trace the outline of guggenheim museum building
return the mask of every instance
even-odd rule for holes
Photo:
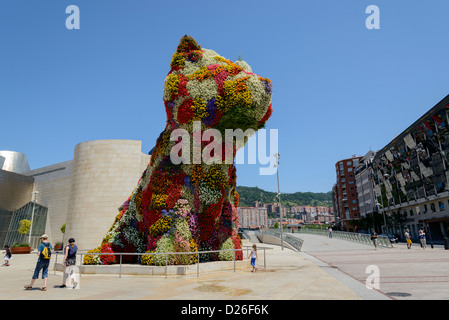
[[[45,233],[49,235],[49,241],[53,244],[60,242],[66,243],[69,238],[74,238],[80,250],[89,250],[97,247],[113,222],[120,206],[124,203],[136,186],[141,175],[148,165],[151,155],[141,152],[141,141],[127,140],[95,140],[81,143],[75,146],[73,160],[31,170],[25,154],[13,151],[0,151],[0,244],[11,246],[15,243],[29,242],[34,249],[40,242],[40,236]],[[20,221],[24,219],[32,221],[31,233],[19,234]],[[65,224],[65,234],[60,228]]]

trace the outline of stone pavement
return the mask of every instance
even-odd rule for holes
[[[366,269],[370,266],[377,268],[379,279],[379,287],[376,291],[396,300],[449,300],[449,251],[437,245],[432,249],[429,243],[424,251],[419,244],[414,243],[411,249],[407,249],[405,243],[394,244],[392,248],[379,248],[375,251],[373,245],[360,244],[344,240],[316,235],[302,234],[294,234],[303,239],[304,243],[301,254],[312,258],[318,263],[327,265],[334,270],[338,270],[340,274],[344,274],[360,283],[366,283],[367,278],[373,274],[373,269]]]
[[[281,250],[279,246],[258,243],[258,247],[273,248],[266,251],[266,270],[263,266],[263,251],[259,249],[258,272],[250,273],[249,259],[247,270],[200,272],[199,278],[195,275],[144,276],[122,275],[82,275],[79,289],[62,289],[56,287],[62,283],[62,272],[53,272],[53,263],[51,264],[46,292],[41,292],[42,280],[38,279],[35,283],[35,289],[28,291],[24,290],[24,285],[29,283],[33,273],[37,258],[36,254],[22,255],[14,255],[11,267],[0,267],[0,300],[30,300],[53,299],[106,300],[259,300],[377,300],[404,299],[449,299],[449,261],[447,257],[448,252],[440,248],[423,250],[415,246],[411,251],[400,246],[390,249],[380,249],[375,252],[371,246],[338,239],[331,239],[318,235],[294,234],[304,239],[303,251],[299,253],[288,249]],[[365,271],[367,265],[378,265],[380,270],[380,290],[366,288],[365,280],[369,275]],[[412,294],[406,297],[387,296],[387,292],[403,292]],[[244,245],[252,245],[248,241],[244,239]]]

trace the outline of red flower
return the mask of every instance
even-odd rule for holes
[[[182,186],[184,185],[180,184],[177,184],[170,188],[168,192],[168,196],[166,202],[166,208],[167,210],[173,208],[180,197],[181,196]]]
[[[200,231],[200,242],[203,242],[209,239],[212,235],[215,229],[215,218],[205,213],[200,213],[198,216],[198,223]]]
[[[266,123],[264,122],[268,122],[266,121],[271,117],[272,113],[272,104],[270,103],[269,107],[266,113],[263,118],[259,121],[259,125],[262,125]]]
[[[193,104],[193,100],[190,98],[188,99],[183,101],[180,106],[179,105],[177,119],[179,124],[189,123],[193,118],[194,117],[194,113],[192,108]]]
[[[190,94],[187,88],[188,79],[182,74],[179,75],[180,81],[178,87],[178,94],[175,99],[179,97],[179,96],[184,97],[189,95]]]
[[[155,237],[151,236],[148,236],[148,241],[146,249],[146,251],[150,250],[154,251],[155,250],[157,246],[157,242],[159,241],[162,236],[163,235],[159,235]]]
[[[222,95],[224,94],[223,89],[223,85],[229,75],[229,72],[225,70],[223,70],[221,71],[216,73],[214,77],[214,79],[217,85],[218,90],[217,93],[218,95]]]
[[[112,254],[104,254],[106,255],[101,255],[100,258],[103,264],[107,265],[116,263],[116,256]],[[108,243],[101,245],[100,253],[114,253],[113,249],[112,248],[112,244]]]
[[[122,263],[129,263],[127,264],[137,263],[137,255],[122,255]],[[135,253],[136,251],[134,244],[130,243],[128,243],[122,250],[122,252],[131,253]]]
[[[234,232],[231,238],[233,242],[235,250],[236,249],[240,249],[242,248],[241,243],[240,237]],[[241,251],[235,251],[235,259],[238,260],[243,260],[243,252]]]

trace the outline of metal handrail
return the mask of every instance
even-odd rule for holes
[[[239,249],[234,249],[212,250],[205,251],[183,252],[168,252],[164,253],[160,252],[146,253],[127,253],[129,252],[107,253],[84,252],[78,253],[77,251],[76,255],[80,255],[80,261],[83,261],[83,256],[88,255],[115,255],[120,257],[119,262],[119,278],[121,278],[122,270],[122,255],[136,255],[140,256],[151,255],[166,255],[165,264],[165,278],[169,277],[168,276],[168,256],[171,255],[184,254],[197,255],[197,277],[199,277],[200,254],[212,253],[217,252],[225,252],[234,251],[234,273],[236,270],[236,265],[235,252],[238,251],[246,251],[247,255],[251,247],[246,245],[245,248]],[[258,247],[258,249],[262,249],[264,253],[264,261],[263,265],[266,270],[266,254],[265,250],[269,250],[274,248],[266,247]],[[57,260],[59,255],[64,255],[64,253],[55,252],[53,253],[56,257],[54,265],[54,274],[56,274],[56,268]],[[81,262],[80,265],[84,265]],[[179,264],[174,266],[180,266]],[[80,275],[81,277],[81,270]]]
[[[332,237],[338,238],[346,240],[352,241],[369,244],[372,244],[371,235],[369,234],[357,233],[338,231],[332,231]],[[325,236],[329,236],[330,231],[326,230],[301,228],[298,232],[316,234]],[[377,242],[378,246],[389,247],[393,247],[393,246],[390,240],[387,236],[378,235]]]
[[[291,246],[298,251],[301,251],[302,245],[304,241],[300,238],[294,237],[286,233],[281,233],[279,230],[275,229],[269,229],[265,230],[261,230],[257,232],[262,235],[262,238],[264,234],[270,235],[283,240],[289,244]]]

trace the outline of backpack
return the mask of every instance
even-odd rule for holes
[[[50,245],[49,243],[45,244],[44,243],[44,248],[41,253],[40,255],[41,259],[47,260],[51,259],[51,254],[52,254],[51,250]]]

